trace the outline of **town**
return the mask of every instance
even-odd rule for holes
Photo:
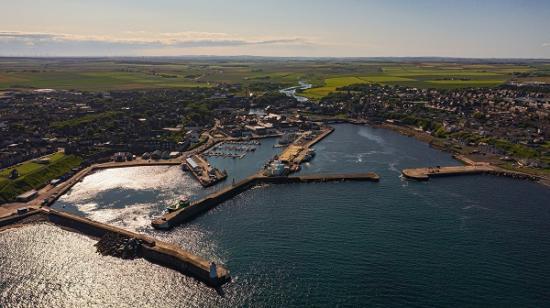
[[[0,308],[39,307],[550,307],[550,67],[550,1],[493,0],[281,1],[8,1],[2,1],[0,24]]]
[[[276,91],[265,92],[257,95],[244,95],[240,84],[222,84],[216,87],[172,90],[114,91],[102,93],[46,89],[27,91],[4,91],[0,97],[0,166],[10,172],[10,181],[17,181],[17,165],[29,160],[48,165],[47,155],[61,151],[73,160],[44,178],[27,185],[17,185],[21,189],[0,190],[0,202],[13,201],[15,197],[28,190],[39,188],[53,180],[55,183],[69,177],[83,167],[99,162],[132,160],[136,157],[147,160],[174,159],[183,152],[221,141],[257,139],[263,137],[284,136],[281,142],[288,144],[309,131],[319,131],[323,122],[338,121],[362,121],[391,128],[407,129],[406,133],[428,135],[433,145],[456,153],[478,155],[480,159],[487,159],[514,167],[525,167],[537,174],[543,174],[550,162],[548,139],[549,132],[550,92],[546,86],[528,87],[510,84],[494,88],[449,89],[445,90],[362,84],[346,86],[316,102],[309,100],[297,100]],[[247,153],[223,153],[214,149],[204,153],[204,158],[188,158],[188,169],[192,171],[199,165],[210,165],[205,161],[209,155],[223,155],[239,158]],[[213,169],[197,176],[206,187],[225,177],[222,171]]]

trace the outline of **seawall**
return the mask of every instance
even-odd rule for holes
[[[1,232],[2,228],[15,225],[20,222],[28,218],[41,213],[41,211],[39,210],[34,209],[30,209],[29,212],[22,214],[17,215],[13,215],[2,218],[0,218],[0,230]]]
[[[263,177],[259,179],[260,183],[284,184],[293,183],[315,183],[332,182],[355,181],[364,181],[377,182],[380,180],[379,176],[375,173],[357,173],[353,174],[326,174],[304,175],[299,176],[277,177]]]
[[[504,169],[486,164],[481,165],[469,165],[463,166],[441,167],[433,167],[410,169],[406,169],[402,170],[402,174],[407,178],[422,181],[426,181],[433,177],[439,177],[465,175],[486,174],[500,176],[505,176],[520,179],[526,179],[536,181],[540,179],[539,177],[523,173],[504,170]]]
[[[37,215],[43,216],[50,222],[65,229],[78,232],[96,239],[99,239],[109,233],[120,235],[129,238],[138,239],[141,243],[139,251],[141,257],[153,263],[176,270],[184,274],[192,277],[212,287],[218,287],[231,280],[228,270],[222,266],[217,265],[217,277],[214,279],[210,279],[210,262],[202,258],[171,244],[157,240],[148,236],[124,230],[120,228],[97,222],[67,213],[53,210],[41,209],[26,214],[5,218],[0,220],[0,227],[15,224],[24,219]]]
[[[190,221],[218,205],[257,185],[264,184],[310,183],[317,182],[366,181],[375,182],[379,182],[379,176],[374,173],[359,173],[357,174],[324,174],[297,176],[293,176],[267,177],[262,175],[256,174],[212,194],[196,202],[185,208],[165,215],[152,221],[152,224],[154,228],[167,230],[184,223]]]
[[[152,226],[157,229],[170,229],[178,225],[191,220],[197,216],[211,209],[224,201],[230,199],[256,185],[257,183],[257,176],[252,176],[250,177],[238,182],[219,191],[215,192],[183,209],[170,213],[166,214],[152,221]]]

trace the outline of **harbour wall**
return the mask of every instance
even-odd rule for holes
[[[98,239],[109,233],[120,235],[124,237],[136,239],[140,241],[140,256],[152,263],[160,265],[180,272],[196,279],[212,287],[218,287],[231,280],[228,270],[222,266],[217,265],[217,277],[214,279],[210,279],[210,262],[202,258],[184,250],[174,245],[160,241],[148,236],[124,230],[120,228],[97,222],[67,213],[48,209],[40,209],[25,214],[7,217],[9,218],[0,219],[0,227],[16,224],[25,219],[37,215],[42,215],[50,222],[57,226],[89,236],[93,238]]]
[[[166,214],[152,221],[152,226],[158,229],[170,229],[178,225],[189,221],[201,214],[213,208],[219,204],[227,200],[232,198],[254,186],[257,185],[257,176],[252,176],[212,194],[200,200],[181,210]]]
[[[510,171],[497,167],[489,165],[469,165],[465,166],[442,167],[438,168],[427,168],[405,169],[402,172],[404,177],[420,181],[426,181],[433,177],[446,177],[453,176],[472,175],[487,174],[497,176],[502,176],[520,179],[536,181],[540,180],[540,177],[518,172]]]
[[[27,213],[15,215],[8,216],[0,219],[0,230],[2,229],[1,228],[17,224],[18,223],[25,219],[41,213],[41,211],[39,210],[34,209],[30,209]]]
[[[374,173],[363,173],[359,174],[325,174],[297,176],[292,176],[268,177],[257,174],[247,178],[210,195],[198,201],[183,209],[167,214],[157,219],[153,220],[152,224],[154,228],[167,230],[179,225],[190,221],[220,204],[255,186],[263,184],[279,184],[304,183],[342,181],[364,181],[379,182],[379,176]]]

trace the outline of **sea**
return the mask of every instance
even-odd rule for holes
[[[231,271],[232,281],[218,291],[178,272],[138,259],[129,261],[97,254],[91,238],[46,224],[38,224],[0,232],[0,307],[363,307],[550,307],[550,189],[537,183],[487,175],[443,177],[424,182],[409,181],[400,176],[403,168],[458,165],[450,154],[431,148],[426,144],[388,130],[349,124],[337,124],[334,132],[315,146],[316,157],[302,167],[301,174],[356,172],[377,172],[381,182],[352,182],[264,185],[245,192],[192,221],[171,231],[156,231],[150,226],[151,219],[162,214],[165,207],[184,195],[196,199],[257,172],[267,161],[280,152],[275,139],[267,139],[242,159],[208,158],[211,164],[230,173],[226,181],[204,190],[193,177],[176,166],[140,167],[103,170],[86,177],[55,203],[54,208],[150,235],[175,244],[200,256],[226,266]]]

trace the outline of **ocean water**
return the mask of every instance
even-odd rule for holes
[[[177,244],[201,256],[227,265],[234,281],[224,286],[224,296],[188,277],[141,260],[127,261],[95,255],[92,239],[47,225],[40,225],[0,232],[0,307],[73,307],[78,306],[117,307],[252,306],[256,307],[333,306],[501,306],[540,307],[550,305],[550,265],[547,261],[550,251],[550,189],[531,182],[488,176],[471,176],[439,178],[424,182],[406,181],[399,176],[401,168],[458,164],[450,156],[415,140],[386,130],[352,125],[337,125],[334,133],[315,147],[317,152],[315,159],[303,167],[302,173],[359,172],[375,171],[382,177],[379,183],[361,182],[276,185],[258,187],[242,194],[191,222],[170,232],[155,232],[149,225],[150,219],[161,212],[164,205],[183,193],[199,196],[208,192],[176,167],[152,167],[105,170],[89,176],[58,201],[55,207],[152,235]],[[254,159],[210,161],[240,178],[252,173],[277,151],[265,143]]]

